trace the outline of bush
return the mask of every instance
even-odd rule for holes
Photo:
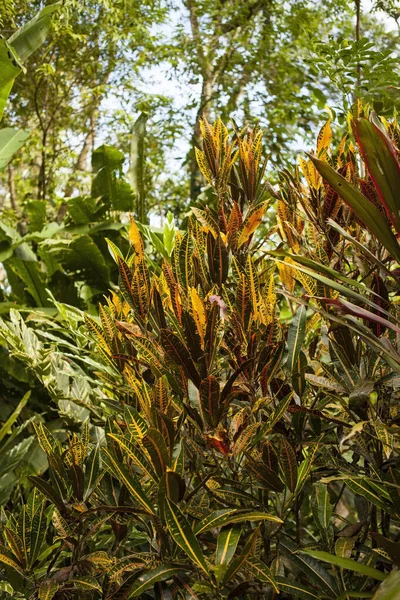
[[[399,584],[397,535],[400,514],[396,419],[398,406],[395,307],[389,298],[396,289],[396,239],[387,233],[382,240],[374,225],[388,220],[380,208],[359,210],[357,185],[372,195],[375,191],[367,175],[359,182],[354,144],[345,139],[332,155],[330,122],[319,135],[317,157],[301,164],[307,185],[297,169],[293,174],[283,172],[280,192],[263,182],[262,132],[256,128],[231,135],[219,120],[213,125],[202,122],[204,149],[197,152],[199,165],[213,193],[213,206],[194,207],[185,233],[167,227],[162,240],[148,235],[160,253],[157,258],[144,243],[140,230],[149,232],[132,219],[128,233],[130,248],[126,255],[111,242],[110,247],[119,271],[119,286],[99,309],[99,318],[85,315],[85,323],[95,345],[89,352],[80,313],[58,304],[65,323],[70,323],[68,351],[65,338],[52,341],[64,361],[82,362],[81,380],[86,381],[85,414],[53,433],[37,418],[35,424],[37,439],[49,463],[45,476],[30,475],[21,492],[29,494],[18,510],[17,496],[3,514],[0,560],[4,568],[4,591],[21,598],[276,598],[324,598],[371,597],[378,588],[381,599]],[[35,359],[36,345],[23,349],[32,329],[14,314],[12,324],[3,323],[1,335],[47,386],[42,363]],[[272,197],[277,199],[278,225],[266,232],[262,220]],[[65,400],[57,385],[48,385],[49,394],[60,406]],[[264,239],[276,246],[279,234],[289,247],[268,251]],[[73,408],[83,404],[78,393],[67,398]],[[355,131],[370,126],[354,120]],[[395,125],[388,125],[388,135],[397,136]],[[329,164],[341,170],[342,181]],[[385,148],[393,149],[385,134]]]

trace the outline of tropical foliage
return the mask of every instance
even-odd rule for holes
[[[192,196],[190,204],[178,206],[163,201],[164,187],[155,180],[164,162],[149,131],[148,104],[133,125],[129,120],[129,162],[120,148],[105,144],[94,146],[107,86],[118,71],[122,99],[129,88],[125,60],[129,55],[138,74],[145,49],[182,67],[177,36],[166,50],[150,28],[164,22],[169,7],[156,3],[117,3],[113,15],[102,0],[80,4],[72,0],[42,8],[30,21],[0,41],[0,106],[11,126],[0,131],[0,168],[7,173],[10,208],[2,211],[0,226],[1,296],[0,313],[0,599],[238,599],[395,600],[399,598],[400,497],[399,428],[400,347],[399,281],[400,275],[400,129],[395,115],[394,57],[390,49],[360,36],[360,2],[356,2],[356,40],[313,44],[313,62],[305,60],[303,42],[322,21],[319,11],[289,3],[281,14],[274,3],[220,4],[184,2],[190,21],[190,55],[181,73],[193,71],[201,81],[201,106],[187,159],[190,171],[179,193]],[[280,74],[290,60],[284,49],[285,32],[299,43],[298,63],[291,64],[290,80],[304,86],[304,64],[313,96],[287,119],[288,133],[273,121],[292,91],[271,78],[264,85],[271,102],[270,131],[250,121],[251,74],[263,80],[267,73],[257,61],[268,46]],[[323,107],[326,93],[341,106],[330,109],[313,148],[288,167],[277,147],[314,100]],[[74,134],[91,117],[75,167],[62,161],[58,147],[72,114],[68,93],[72,81],[78,91],[81,120],[70,126]],[[29,98],[33,88],[21,79],[37,59],[33,76],[42,140],[30,118],[17,120],[34,135],[16,128],[15,117],[26,115],[17,101],[10,110],[6,98],[17,88],[17,98]],[[224,99],[232,113],[244,93],[244,126],[207,118]],[[14,185],[32,149],[40,157],[38,179]],[[0,23],[18,24],[20,15],[14,4],[6,2]],[[148,208],[156,205],[163,210],[163,227],[154,228]],[[281,168],[273,171],[265,150],[280,158]],[[86,36],[82,19],[93,15],[93,31]],[[92,51],[96,63],[84,71],[83,64]],[[91,154],[92,176],[81,175]],[[391,2],[378,4],[395,17]],[[337,2],[336,10],[344,18],[346,8]],[[67,189],[58,197],[60,180]],[[131,44],[140,38],[142,50]],[[239,73],[240,90],[233,89]]]
[[[395,293],[397,241],[390,229],[396,225],[392,193],[398,166],[394,141],[398,136],[396,122],[383,122],[359,107],[350,121],[367,168],[355,159],[356,149],[348,134],[333,152],[330,121],[321,129],[315,153],[292,174],[284,171],[279,192],[264,182],[262,132],[256,128],[230,133],[222,123],[202,121],[203,149],[196,152],[200,169],[213,190],[214,206],[194,207],[185,233],[169,227],[151,249],[139,230],[148,231],[132,219],[127,232],[127,250],[108,242],[119,273],[119,287],[99,309],[99,319],[58,303],[59,320],[35,322],[35,329],[14,312],[0,331],[12,354],[24,362],[42,383],[65,420],[70,410],[68,435],[53,426],[52,434],[40,416],[33,419],[36,438],[48,466],[43,476],[31,475],[21,481],[27,498],[17,516],[4,510],[2,558],[6,582],[22,597],[155,597],[247,598],[272,596],[311,598],[383,597],[398,585],[396,532],[399,520],[397,446],[398,367]],[[276,196],[278,223],[266,232],[263,217]],[[286,244],[270,251],[268,247],[279,234]],[[57,348],[56,365],[49,348]]]

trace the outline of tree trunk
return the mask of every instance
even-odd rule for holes
[[[16,192],[14,174],[14,169],[10,163],[8,166],[8,178],[9,188],[10,198],[10,202],[12,209],[16,212],[17,208],[16,203]]]
[[[90,129],[86,136],[81,150],[72,172],[71,176],[68,181],[64,193],[64,198],[70,197],[74,188],[74,183],[72,177],[75,171],[89,171],[88,158],[91,153],[92,153],[93,149],[98,118],[98,107],[93,109],[90,118]],[[67,203],[63,201],[57,213],[57,222],[61,223],[65,215],[67,208]]]

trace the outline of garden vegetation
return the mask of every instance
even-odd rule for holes
[[[132,128],[130,170],[124,169],[125,155],[120,149],[105,143],[92,151],[92,174],[83,194],[71,194],[78,181],[70,179],[71,193],[56,201],[45,162],[39,177],[38,196],[12,206],[20,222],[5,208],[0,225],[0,258],[4,271],[0,327],[0,372],[4,405],[0,410],[0,598],[51,600],[85,599],[207,599],[398,600],[400,596],[400,425],[399,404],[400,376],[400,129],[388,94],[378,106],[371,90],[356,89],[340,123],[329,109],[310,152],[271,173],[263,128],[252,121],[242,126],[205,114],[196,121],[187,175],[187,201],[178,218],[165,209],[162,230],[147,222],[153,200],[149,192],[146,116],[143,112]],[[0,39],[0,112],[7,111],[6,101],[29,56],[47,43],[60,7],[50,4],[10,37]],[[10,126],[0,130],[0,168],[13,165],[13,156],[27,141],[26,132]],[[205,91],[212,48],[203,49],[194,4],[188,2]],[[382,56],[382,78],[393,63],[391,53]],[[223,20],[218,26],[220,35],[232,32]],[[355,78],[361,83],[356,55]]]

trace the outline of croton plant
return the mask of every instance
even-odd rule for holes
[[[313,153],[293,170],[280,173],[280,186],[266,184],[261,131],[257,127],[230,134],[222,122],[202,122],[203,150],[197,149],[197,160],[208,186],[207,201],[192,207],[185,232],[167,229],[163,237],[149,235],[149,229],[132,219],[128,231],[130,250],[126,256],[110,241],[109,249],[119,269],[119,284],[100,306],[98,318],[75,312],[68,322],[68,308],[57,303],[65,335],[49,333],[49,320],[30,320],[47,335],[25,347],[31,327],[14,314],[0,329],[12,352],[40,377],[57,404],[65,401],[57,386],[34,357],[39,350],[45,361],[54,348],[87,377],[86,420],[70,423],[68,435],[36,418],[32,423],[49,468],[20,482],[2,513],[0,557],[3,597],[64,600],[70,598],[157,599],[288,598],[339,600],[366,598],[385,600],[400,598],[400,476],[398,446],[400,363],[398,310],[400,207],[399,129],[358,105],[349,119],[349,133],[333,149],[331,120],[323,126]],[[83,405],[77,394],[71,401]]]

